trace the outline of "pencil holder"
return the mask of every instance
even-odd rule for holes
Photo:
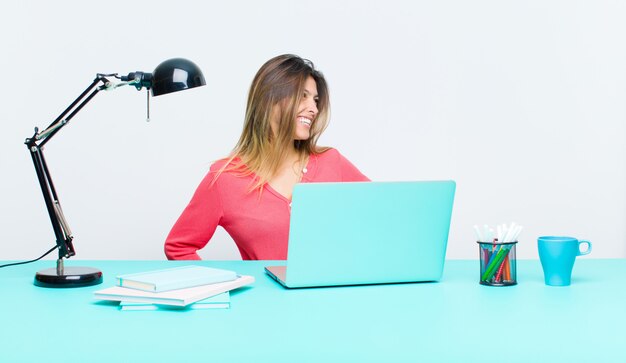
[[[480,279],[480,284],[490,286],[511,286],[517,284],[516,275],[516,247],[517,241],[501,243],[483,242],[479,241]]]

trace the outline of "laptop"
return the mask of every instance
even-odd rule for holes
[[[403,182],[300,183],[295,186],[292,199],[287,265],[265,267],[266,273],[287,288],[437,281],[442,276],[456,185],[455,181],[413,181]]]

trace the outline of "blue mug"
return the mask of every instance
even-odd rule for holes
[[[552,286],[567,286],[571,284],[571,275],[575,260],[577,256],[590,254],[592,248],[590,241],[577,239],[572,237],[550,236],[538,237],[538,250],[541,263],[544,272],[545,284]],[[586,250],[581,251],[581,245],[587,244]]]

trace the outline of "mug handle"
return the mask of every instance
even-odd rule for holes
[[[592,249],[592,246],[590,241],[584,240],[580,240],[579,243],[578,247],[579,247],[578,255],[586,255],[590,253]],[[586,244],[587,246],[586,250],[584,251],[580,251],[580,247],[582,244]]]

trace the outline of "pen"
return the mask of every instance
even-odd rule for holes
[[[511,266],[509,256],[508,254],[505,259],[504,279],[507,281],[511,281]]]
[[[505,268],[505,263],[508,257],[508,254],[507,254],[504,259],[503,263],[501,263],[496,274],[495,281],[497,282],[501,282],[502,275],[503,271],[504,266]]]
[[[497,268],[504,257],[505,253],[508,252],[508,248],[505,248],[503,245],[499,250],[498,252],[489,264],[489,265],[482,277],[482,281],[486,281],[490,279],[494,274],[496,272],[496,268]]]

